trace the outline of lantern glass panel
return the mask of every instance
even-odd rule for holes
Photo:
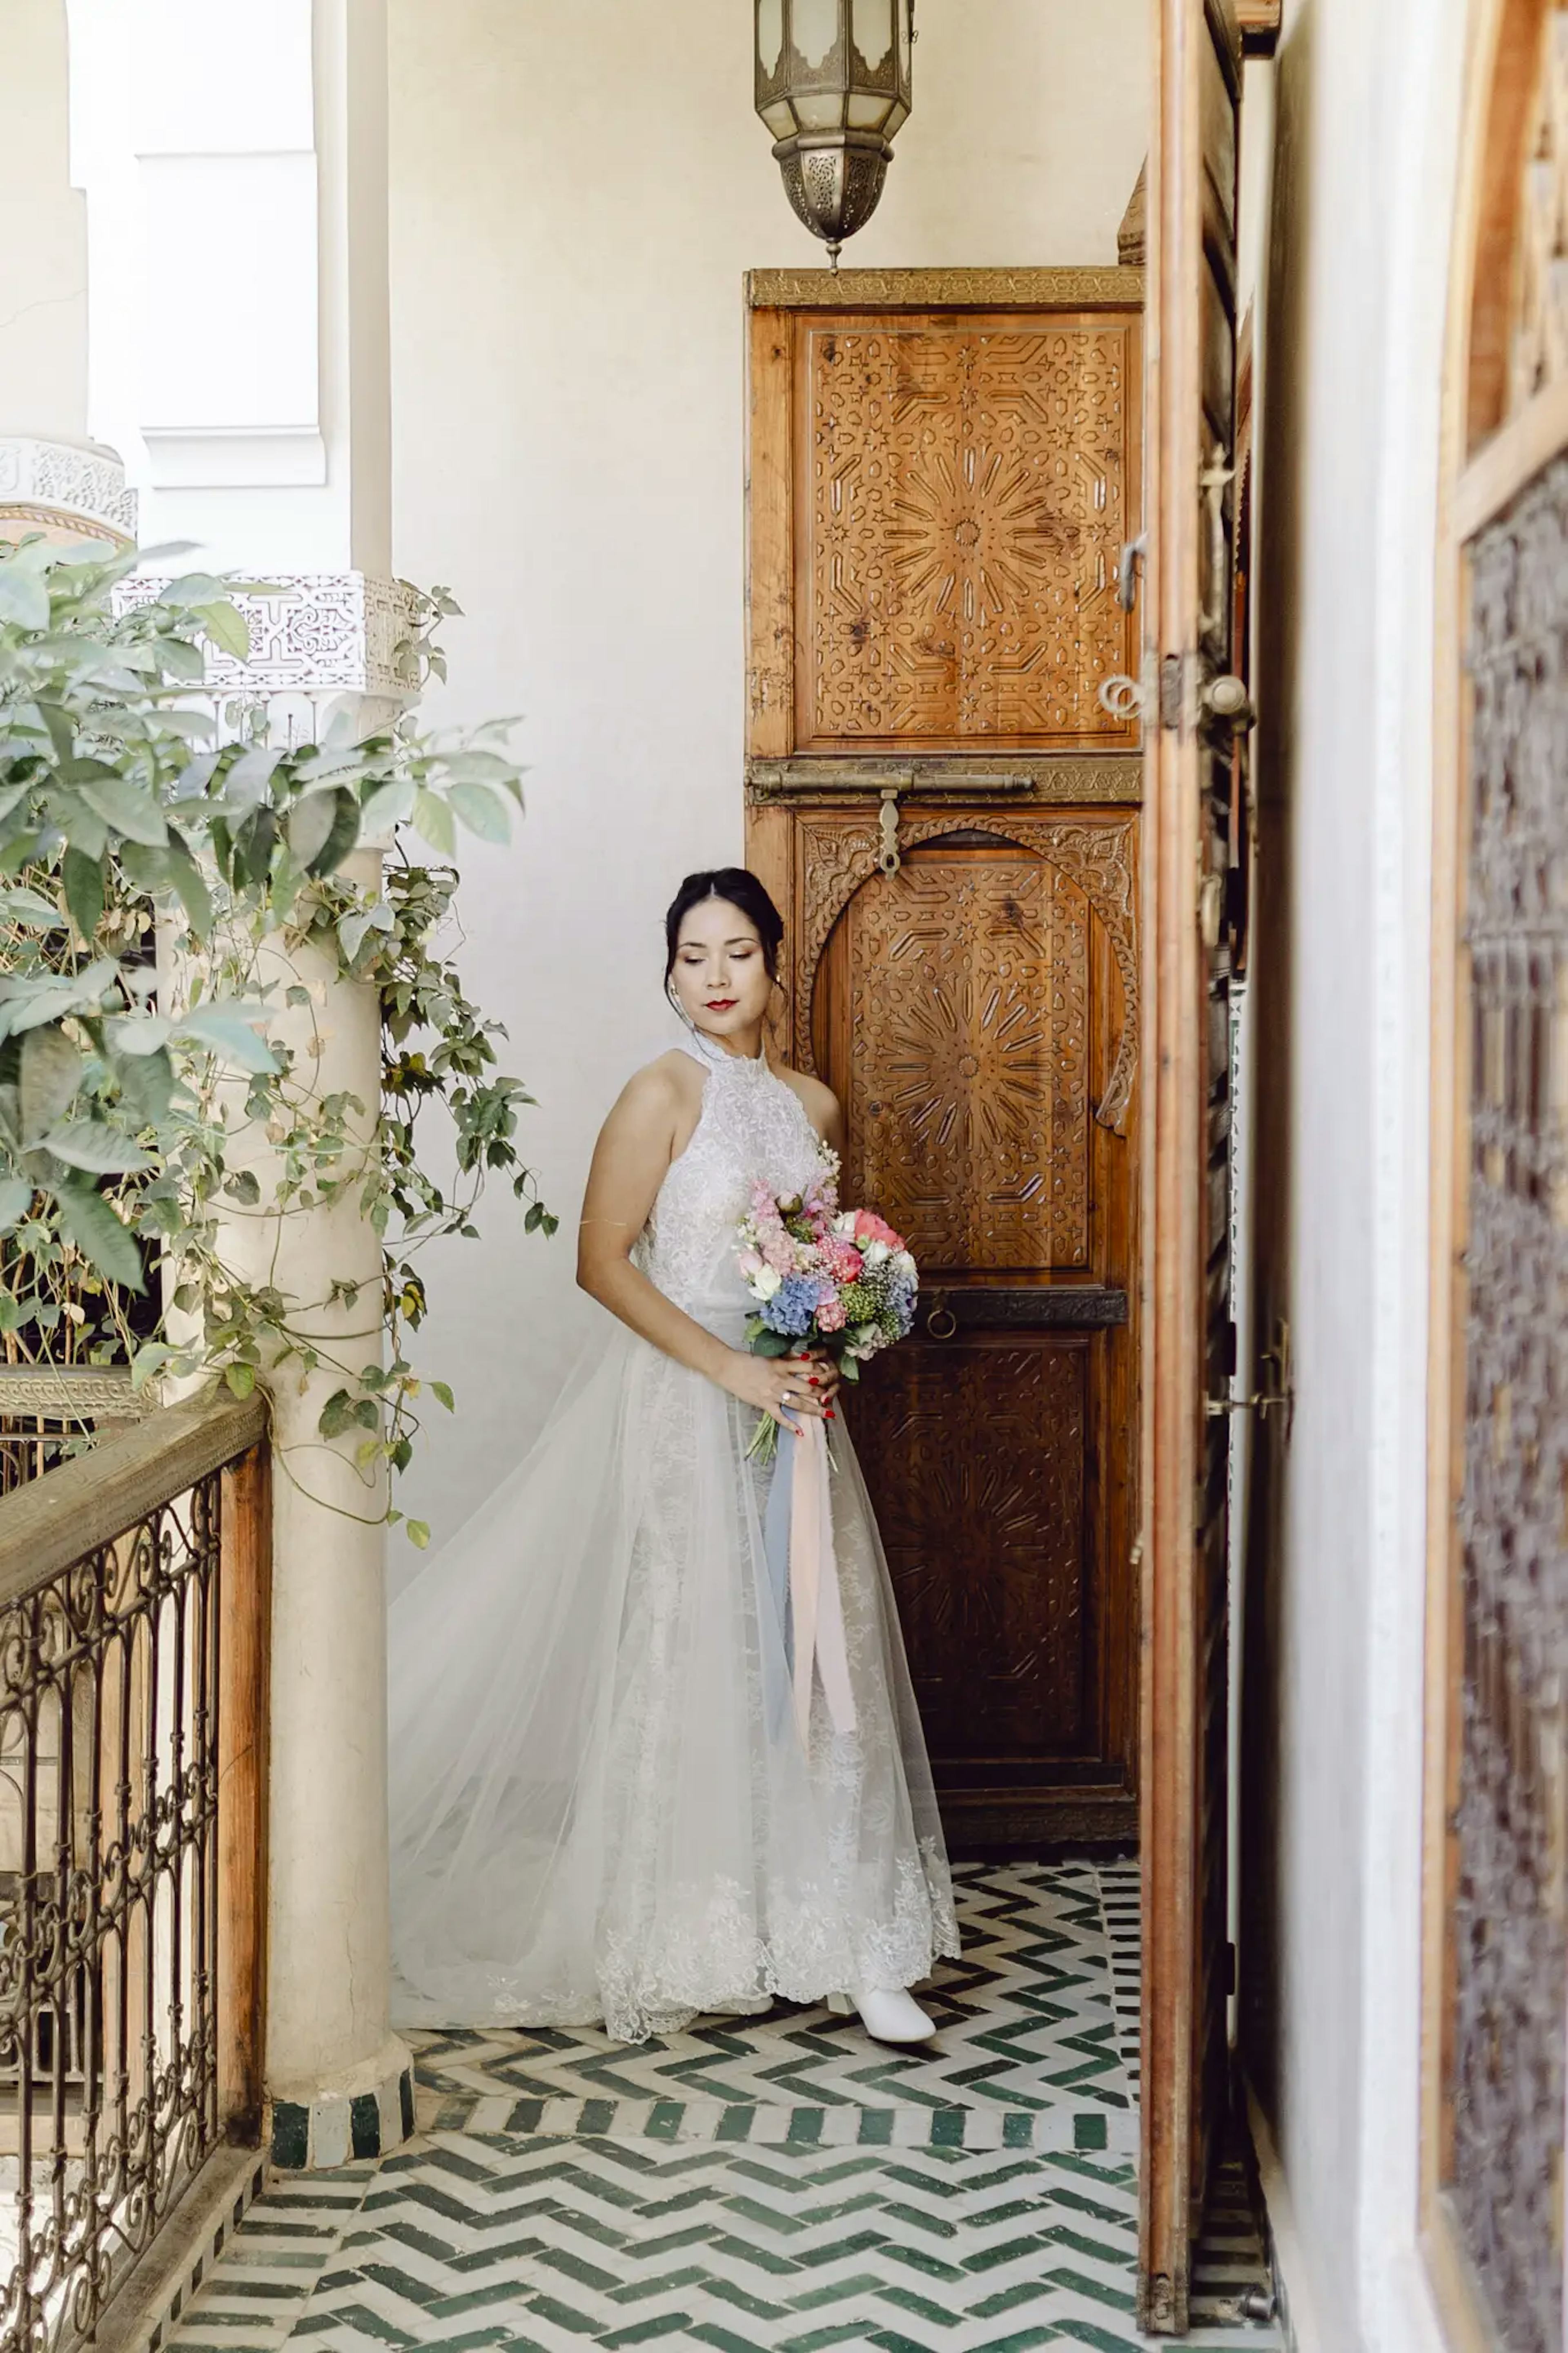
[[[830,130],[841,127],[844,120],[845,98],[838,90],[818,91],[799,90],[794,97],[795,110],[803,131]]]
[[[776,141],[793,137],[798,126],[794,110],[787,100],[780,99],[763,108],[761,111],[763,121]]]
[[[897,100],[892,105],[884,126],[884,136],[890,142],[908,118],[910,109],[902,100]]]
[[[853,44],[866,68],[878,69],[887,58],[893,42],[893,0],[853,0]]]
[[[852,91],[848,99],[847,120],[850,129],[881,130],[892,101],[887,92],[865,92]]]
[[[784,45],[783,0],[758,0],[756,17],[757,58],[762,76],[770,82],[777,73]]]
[[[831,56],[838,40],[840,26],[840,0],[792,0],[792,36],[794,47],[807,69],[820,69]]]
[[[911,0],[895,0],[899,61],[899,76],[900,88],[907,98],[910,89],[911,74]]]

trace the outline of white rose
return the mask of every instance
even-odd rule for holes
[[[855,1212],[846,1211],[837,1215],[833,1221],[832,1230],[836,1238],[853,1241],[855,1233]]]
[[[764,1265],[752,1280],[751,1287],[754,1295],[764,1302],[772,1298],[781,1288],[783,1279],[777,1271],[770,1266]]]
[[[863,1257],[868,1265],[877,1265],[889,1257],[889,1246],[879,1240],[873,1240],[861,1246]]]
[[[905,1250],[895,1253],[894,1263],[897,1270],[900,1274],[913,1277],[916,1272],[916,1263],[911,1253]]]

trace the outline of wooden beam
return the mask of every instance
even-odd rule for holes
[[[1145,290],[1141,269],[1106,268],[922,268],[876,269],[755,269],[746,274],[746,300],[751,310],[820,309],[833,311],[964,309],[1004,310],[1142,308]]]
[[[156,1412],[143,1421],[0,1498],[0,1606],[16,1599],[137,1524],[145,1514],[265,1440],[268,1426],[265,1401],[257,1394],[247,1399],[202,1399]]]

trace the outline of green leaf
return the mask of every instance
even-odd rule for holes
[[[108,1040],[113,1053],[132,1057],[150,1055],[159,1050],[169,1038],[173,1025],[167,1017],[143,1012],[123,1016],[110,1021],[107,1029]]]
[[[333,822],[326,841],[310,864],[310,872],[318,878],[334,873],[358,841],[361,827],[361,817],[358,804],[351,791],[340,790],[331,797],[334,808]]]
[[[205,942],[212,930],[213,907],[206,882],[185,839],[171,827],[168,839],[167,872],[196,938]]]
[[[42,1139],[41,1147],[69,1166],[95,1174],[121,1174],[153,1166],[152,1156],[125,1134],[103,1122],[87,1119],[55,1126]]]
[[[406,1533],[410,1541],[420,1550],[427,1548],[430,1539],[430,1530],[428,1525],[420,1520],[409,1519],[406,1523]]]
[[[59,1187],[55,1195],[58,1218],[67,1236],[107,1280],[140,1294],[144,1289],[141,1260],[134,1240],[107,1201],[93,1189],[74,1185]]]
[[[230,1176],[224,1187],[225,1194],[242,1207],[253,1207],[260,1202],[260,1187],[257,1175],[250,1168],[241,1168]]]
[[[14,556],[0,562],[0,622],[9,622],[25,630],[47,630],[50,617],[49,596],[46,584],[35,574],[20,566]]]
[[[176,1034],[181,1039],[193,1039],[214,1050],[220,1057],[251,1071],[270,1071],[279,1068],[275,1055],[247,1018],[236,1010],[225,1008],[220,1002],[196,1008],[178,1018]]]
[[[79,788],[83,797],[111,828],[131,840],[151,847],[163,847],[167,838],[167,825],[150,792],[128,779],[116,778],[111,780],[95,779],[83,783]]]
[[[132,1393],[139,1393],[148,1379],[168,1361],[178,1354],[176,1348],[168,1343],[152,1342],[140,1346],[132,1358],[131,1369]]]
[[[331,1439],[342,1434],[355,1422],[353,1402],[346,1389],[338,1389],[326,1400],[318,1419],[318,1431],[323,1438]]]
[[[137,1125],[157,1125],[167,1117],[174,1091],[174,1074],[168,1052],[160,1047],[150,1052],[111,1058],[111,1065],[126,1105]]]
[[[72,918],[84,940],[91,942],[103,912],[105,897],[105,871],[101,863],[73,846],[66,850],[62,869],[64,892]]]
[[[245,617],[234,604],[222,600],[193,607],[194,617],[200,622],[207,638],[222,651],[243,662],[248,660],[251,649],[250,630]]]
[[[51,749],[56,761],[63,765],[73,758],[75,748],[75,731],[71,714],[58,704],[40,699],[36,707],[47,733]]]
[[[58,1028],[39,1026],[26,1031],[20,1049],[19,1106],[23,1145],[30,1150],[58,1120],[75,1097],[81,1077],[81,1057],[78,1050]]]
[[[432,1380],[429,1385],[433,1394],[448,1412],[455,1411],[455,1402],[452,1390],[447,1383],[437,1380]]]
[[[283,755],[279,750],[268,747],[258,747],[245,753],[226,772],[223,780],[223,803],[226,807],[237,810],[254,806],[265,797],[271,779]]]
[[[428,790],[420,787],[416,794],[413,819],[416,828],[427,842],[441,854],[448,858],[455,855],[456,839],[452,813],[443,801]]]
[[[324,849],[332,831],[336,810],[334,795],[324,792],[305,797],[289,809],[285,825],[290,859],[300,871],[308,871],[320,852]]]
[[[507,808],[500,797],[484,784],[458,782],[451,785],[447,793],[450,806],[468,830],[487,841],[504,844],[510,840],[510,829]]]
[[[235,1397],[241,1399],[248,1398],[254,1390],[256,1380],[256,1368],[248,1364],[232,1363],[225,1367],[225,1381]]]
[[[29,1181],[24,1178],[0,1179],[0,1233],[9,1232],[26,1213],[35,1189]]]
[[[361,818],[363,833],[368,836],[390,833],[395,826],[406,822],[413,813],[416,789],[405,779],[378,786],[362,804]]]
[[[35,892],[20,889],[0,892],[0,917],[23,928],[47,931],[64,930],[65,923],[57,906]]]
[[[195,572],[181,575],[163,584],[159,590],[158,603],[178,611],[212,604],[224,596],[224,584],[215,576],[205,573]]]

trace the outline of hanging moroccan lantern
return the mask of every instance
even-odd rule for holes
[[[755,0],[756,111],[775,138],[774,152],[793,208],[806,227],[827,243],[835,268],[843,240],[863,227],[876,208],[892,152],[891,141],[910,113],[913,0]]]

